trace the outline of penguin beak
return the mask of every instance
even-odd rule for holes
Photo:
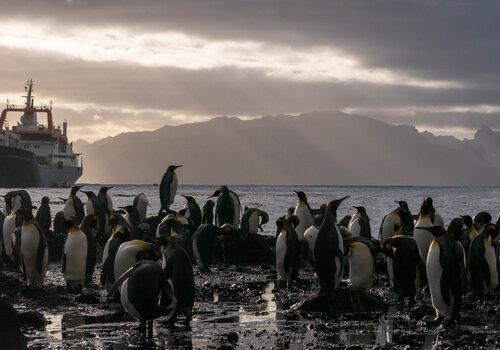
[[[178,166],[174,166],[174,170],[175,170],[183,166],[184,165],[176,165]]]

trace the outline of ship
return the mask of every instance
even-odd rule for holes
[[[65,119],[62,126],[54,126],[52,115],[52,102],[35,107],[33,92],[33,82],[31,79],[25,84],[26,100],[25,104],[20,106],[12,104],[7,100],[6,108],[0,113],[0,188],[53,187],[71,187],[83,173],[83,160],[81,154],[73,153],[73,144],[68,142],[68,126]],[[8,126],[7,121],[7,116],[11,116],[21,114],[20,118],[16,125]],[[38,122],[38,115],[46,115],[46,125]]]

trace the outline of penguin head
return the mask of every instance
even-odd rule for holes
[[[279,217],[276,221],[276,230],[278,234],[283,230],[284,223],[286,219],[285,219],[284,215],[283,217]]]
[[[73,196],[75,196],[77,193],[84,185],[76,185],[72,187],[70,193]]]
[[[486,225],[483,230],[482,233],[486,233],[491,239],[493,242],[497,237],[500,229],[496,224],[490,223]]]
[[[288,218],[294,215],[295,211],[295,208],[293,207],[289,207],[287,211],[287,215],[286,213],[285,218]]]
[[[492,222],[492,218],[491,214],[485,211],[481,211],[474,216],[473,221],[473,222],[484,226]]]
[[[95,193],[91,191],[81,191],[85,194],[86,194],[88,199],[91,199],[96,197]]]
[[[460,216],[463,220],[463,222],[466,228],[468,228],[472,227],[473,223],[473,220],[471,216],[469,215],[462,215],[464,216]]]
[[[459,217],[458,218],[454,218],[450,223],[448,227],[448,234],[452,239],[456,239],[456,240],[460,239],[464,231],[463,226],[464,228],[464,222],[463,218]]]
[[[337,211],[340,205],[345,199],[349,198],[349,196],[345,196],[345,197],[338,199],[332,201],[328,203],[327,207],[327,211],[331,213],[335,216],[337,215]]]
[[[431,197],[425,197],[423,201],[420,210],[420,214],[426,216],[431,215],[431,214],[434,209],[433,205],[433,201]]]
[[[409,209],[408,205],[406,201],[395,201],[399,206],[401,208],[405,210],[409,211]]]
[[[182,195],[182,198],[183,196],[186,200],[188,204],[196,204],[196,201],[194,197],[190,196]]]
[[[99,193],[103,194],[107,194],[108,190],[112,189],[114,187],[110,186],[102,186],[99,191]]]
[[[210,200],[207,200],[207,201],[203,207],[205,210],[205,208],[210,210],[214,208],[215,204],[214,201]]]
[[[286,219],[287,223],[291,224],[294,229],[299,225],[300,221],[299,217],[295,215],[292,215]]]
[[[42,197],[41,201],[41,205],[49,205],[50,203],[50,198],[45,196],[43,197]]]
[[[344,219],[343,217],[338,224],[340,226],[347,228],[349,225],[350,220],[351,222],[352,216],[348,215],[346,215],[345,217],[344,215]]]
[[[306,194],[302,191],[295,191],[294,189],[294,191],[297,195],[299,202],[301,202],[306,204],[308,203]]]
[[[260,225],[263,225],[269,222],[269,214],[266,212],[262,210],[259,210],[258,213],[261,219]]]
[[[220,189],[216,189],[218,190],[215,190],[211,196],[207,197],[207,199],[208,199],[212,198],[217,197],[221,194],[221,190]],[[208,201],[207,202],[208,204]]]
[[[171,165],[167,168],[167,172],[169,172],[174,173],[176,169],[182,167],[182,165]]]

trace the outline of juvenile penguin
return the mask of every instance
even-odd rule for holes
[[[201,210],[194,197],[183,195],[182,195],[186,200],[187,201],[185,207],[187,211],[185,215],[187,219],[190,226],[195,230],[197,230],[200,226],[202,222],[202,214]]]
[[[146,195],[144,193],[140,193],[135,197],[133,201],[133,205],[136,209],[137,210],[140,222],[142,222],[146,220],[147,214],[147,209],[149,205]]]
[[[428,252],[426,268],[432,304],[436,311],[438,321],[444,320],[448,323],[460,318],[463,291],[462,280],[462,276],[460,268],[460,259],[456,253],[454,245],[445,228],[441,226],[433,226],[425,229],[431,232],[434,237]]]
[[[417,285],[424,286],[427,284],[426,272],[425,265],[420,255],[418,246],[414,238],[406,235],[397,235],[384,240],[382,244],[382,248],[385,255],[392,260],[393,272],[393,279],[394,291],[398,298],[398,303],[403,304],[407,298],[410,309],[414,305]]]
[[[28,286],[33,286],[40,287],[44,282],[48,264],[48,250],[45,236],[42,230],[35,221],[30,208],[23,208],[23,212],[24,218],[21,232],[20,253],[21,266],[27,281]]]
[[[77,226],[75,218],[71,218],[67,218],[68,226],[68,231],[64,247],[64,252],[62,262],[62,271],[66,285],[67,291],[81,293],[86,279],[88,250],[87,237]]]
[[[69,195],[65,202],[65,204],[62,210],[66,217],[71,217],[75,218],[77,226],[79,225],[85,216],[85,212],[83,204],[79,197],[77,195],[78,191],[84,186],[78,186],[76,185],[72,187]]]
[[[260,209],[256,208],[249,208],[245,207],[245,210],[241,222],[241,232],[248,234],[257,234],[259,228],[263,232],[262,224],[263,225],[269,222],[269,215],[264,211]]]
[[[122,243],[116,252],[114,264],[114,275],[116,279],[118,278],[130,268],[135,265],[138,261],[145,260],[150,260],[157,261],[160,257],[159,247],[152,243],[150,243],[140,240],[133,240]]]
[[[348,227],[349,232],[350,232],[352,237],[364,237],[371,240],[371,233],[370,220],[367,214],[365,207],[361,206],[355,206],[356,212],[352,217]]]
[[[375,261],[375,247],[371,241],[364,237],[353,237],[343,240],[344,248],[344,254],[348,257],[349,263],[349,278],[352,286],[367,291],[373,287],[373,280]]]
[[[470,246],[469,259],[471,278],[473,288],[476,298],[481,299],[498,286],[499,280],[497,262],[495,251],[492,243],[498,235],[498,227],[494,224],[487,224],[477,238],[473,240]]]
[[[202,209],[203,214],[202,215],[202,224],[213,224],[214,222],[214,217],[213,210],[215,206],[215,204],[212,200],[208,200],[204,205]]]
[[[293,191],[297,194],[298,200],[294,213],[300,220],[299,224],[296,229],[299,240],[304,241],[304,234],[306,230],[310,227],[314,225],[314,220],[310,206],[308,202],[307,197],[305,193],[301,191]]]
[[[348,196],[332,201],[328,205],[325,214],[325,218],[320,228],[315,242],[314,257],[317,275],[319,280],[320,288],[320,294],[328,294],[336,288],[341,279],[342,274],[343,250],[343,245],[342,238],[336,224],[337,210],[340,205]]]
[[[43,197],[41,201],[41,204],[38,209],[35,217],[37,222],[42,229],[45,234],[47,235],[51,229],[52,221],[50,206],[50,201],[49,197]]]
[[[294,280],[298,279],[300,256],[300,242],[295,228],[299,225],[299,220],[297,216],[291,216],[288,218],[279,218],[276,222],[277,228],[280,232],[276,241],[276,263],[279,280],[285,280],[289,283]]]
[[[209,271],[213,261],[214,257],[214,245],[216,237],[221,236],[222,234],[222,229],[212,224],[202,224],[193,236],[193,250],[197,265],[200,270],[205,271]]]
[[[173,204],[177,190],[178,184],[178,180],[177,175],[175,171],[183,165],[170,165],[167,169],[163,176],[161,181],[159,190],[160,202],[161,206],[160,208],[160,212],[166,211],[167,213],[170,209],[170,206]]]

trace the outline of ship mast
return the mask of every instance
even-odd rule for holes
[[[31,78],[30,80],[28,80],[25,86],[25,90],[27,93],[28,94],[22,97],[26,97],[26,109],[32,109],[33,107],[33,99],[32,95],[33,89],[33,82]]]

